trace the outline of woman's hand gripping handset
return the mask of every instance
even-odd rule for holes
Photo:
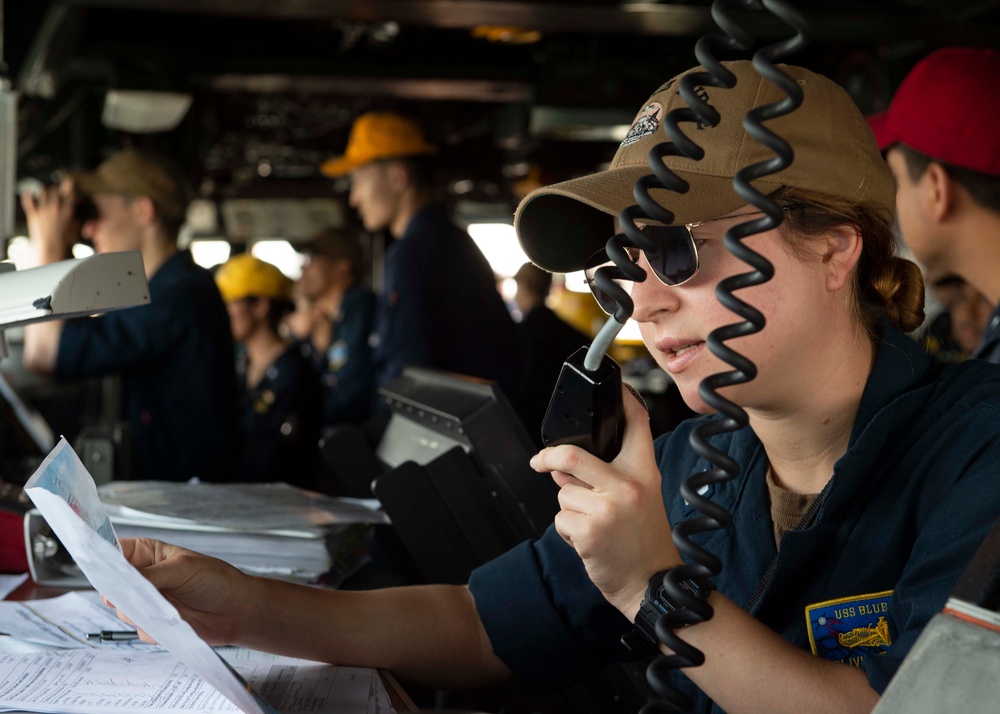
[[[147,538],[123,538],[120,542],[125,558],[148,579],[178,611],[202,639],[211,645],[238,644],[241,640],[243,625],[253,608],[253,600],[259,589],[253,586],[255,580],[225,562],[175,546]],[[146,642],[155,642],[148,633],[138,628],[140,639]],[[118,617],[131,625],[136,626],[121,609],[116,609]],[[105,604],[114,605],[105,599]]]
[[[673,543],[662,497],[662,478],[656,463],[647,411],[627,388],[624,400],[626,426],[621,451],[610,464],[578,447],[566,445],[545,448],[531,459],[531,466],[538,472],[549,472],[560,489],[558,499],[561,509],[554,522],[557,531],[582,559],[590,578],[610,603],[631,621],[637,613],[650,577],[656,572],[679,565],[682,561]]]

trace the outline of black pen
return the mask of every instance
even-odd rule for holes
[[[89,633],[87,636],[88,639],[99,639],[103,641],[127,641],[140,639],[137,631],[117,631],[103,630],[98,633]]]

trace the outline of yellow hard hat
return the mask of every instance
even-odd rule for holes
[[[345,154],[335,157],[323,163],[320,168],[321,172],[328,177],[335,178],[346,175],[358,167],[380,159],[398,158],[434,154],[436,149],[428,143],[418,125],[408,118],[391,112],[368,112],[358,117],[352,125]]]
[[[251,297],[260,297],[274,299],[291,300],[293,281],[283,274],[278,268],[247,253],[243,253],[231,258],[216,271],[215,279],[223,300],[227,303]]]

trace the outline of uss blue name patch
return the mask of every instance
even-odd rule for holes
[[[804,610],[812,653],[827,659],[863,668],[865,657],[869,655],[885,654],[892,644],[887,619],[889,599],[894,591],[889,591],[842,598],[809,605]]]

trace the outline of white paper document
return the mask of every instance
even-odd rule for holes
[[[66,714],[157,712],[188,714],[195,712],[237,712],[241,710],[195,672],[164,650],[142,653],[116,649],[102,650],[58,650],[25,654],[0,653],[0,711],[25,711]],[[365,668],[336,667],[235,648],[231,653],[223,653],[237,672],[265,697],[278,703],[281,712],[316,712],[368,714],[372,712],[391,712],[392,708],[381,708],[389,703],[376,671]]]
[[[109,630],[126,630],[130,628],[117,618],[114,611],[103,604],[95,591],[83,591],[67,593],[55,598],[26,601],[0,601],[0,632],[18,640],[64,648],[81,648],[120,647],[139,650],[162,649],[158,646],[136,641],[103,642],[88,638],[88,634]],[[0,641],[0,650],[5,649],[4,643]]]
[[[0,602],[26,581],[28,577],[27,573],[13,575],[0,575]]]
[[[169,651],[163,652],[105,647],[24,653],[0,653],[0,707],[40,712],[169,711],[201,712],[232,711],[264,714],[276,711],[371,713],[372,679],[381,681],[373,670],[339,667],[236,649],[235,669],[196,634],[158,590],[125,559],[90,475],[67,442],[60,441],[25,486],[25,491],[91,584]],[[345,693],[363,691],[356,703]]]

